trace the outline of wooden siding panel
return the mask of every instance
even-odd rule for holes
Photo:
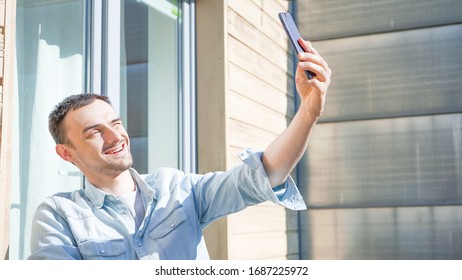
[[[229,146],[237,148],[242,149],[250,147],[256,150],[263,150],[277,137],[277,133],[272,133],[255,127],[251,125],[230,118],[229,123]]]
[[[271,38],[284,49],[291,51],[288,44],[287,37],[283,28],[278,19],[277,14],[268,14],[263,11],[262,5],[257,6],[255,3],[252,3],[247,0],[232,0],[228,2],[228,6],[238,14],[244,18],[252,25],[258,30],[270,38]],[[271,0],[271,1],[266,0],[262,2],[275,2]]]
[[[257,29],[241,16],[231,9],[228,9],[228,33],[248,47],[278,67],[287,72],[288,67],[292,67],[291,62],[288,62],[287,55],[286,56],[287,50],[283,48],[273,40]]]
[[[266,202],[253,207],[250,207],[240,212],[229,216],[228,218],[230,225],[234,223],[236,227],[230,227],[229,233],[234,235],[243,234],[248,234],[265,233],[285,231],[297,231],[297,224],[295,212],[291,211],[286,211],[286,209],[270,202]]]
[[[269,84],[284,92],[288,91],[288,85],[290,85],[291,76],[287,75],[287,70],[282,69],[266,59],[231,36],[228,36],[228,52],[229,62],[234,64],[246,70],[262,80],[268,81]]]
[[[227,164],[228,168],[242,163],[236,154],[248,147],[258,150],[264,150],[287,126],[291,118],[295,113],[292,51],[289,47],[286,35],[278,19],[277,12],[287,11],[288,3],[283,1],[270,0],[229,0],[227,15],[228,30],[227,45],[228,65],[227,120],[227,141],[228,149]],[[228,228],[228,259],[298,259],[298,229],[296,212],[289,213],[282,207],[266,202],[227,217]]]
[[[264,0],[251,0],[255,5],[261,8],[262,4],[262,1]]]
[[[285,233],[287,232],[274,232],[276,233],[246,234],[233,236],[229,241],[229,259],[287,259],[288,255],[296,254],[297,250],[297,243],[293,242],[288,243],[287,240],[298,240],[298,234],[293,232]]]
[[[278,13],[280,12],[284,12],[288,10],[289,8],[289,1],[262,1],[262,5],[261,6],[263,11],[271,17],[273,17],[279,24]]]
[[[273,87],[264,81],[255,77],[250,73],[232,64],[229,67],[229,89],[256,102],[260,102],[264,106],[281,114],[292,116],[295,112],[295,106],[293,92],[287,94]]]
[[[261,25],[261,19],[262,15],[261,8],[254,3],[254,2],[246,0],[229,0],[228,3],[228,8],[232,9],[239,14],[248,21],[254,26],[257,27]]]
[[[267,131],[279,134],[287,127],[287,121],[284,115],[279,114],[271,110],[240,95],[230,91],[227,101],[229,105],[228,109],[229,113],[229,118],[238,120],[242,122],[251,124],[256,127],[267,130]]]

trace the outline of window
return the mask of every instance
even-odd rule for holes
[[[82,0],[17,0],[16,71],[16,85],[13,138],[13,170],[11,194],[10,259],[22,259],[28,257],[31,220],[37,206],[45,197],[54,193],[77,189],[81,186],[82,176],[75,166],[64,161],[56,155],[54,142],[48,131],[48,115],[56,104],[65,97],[83,91],[84,43],[83,30],[84,24],[84,5]]]
[[[195,132],[194,35],[194,5],[187,1],[147,0],[128,0],[124,1],[108,1],[94,7],[95,11],[102,10],[101,14],[95,13],[95,27],[100,21],[101,31],[95,30],[97,38],[93,48],[97,54],[100,48],[102,61],[94,60],[95,70],[95,80],[101,81],[95,83],[94,89],[109,96],[119,110],[131,139],[134,167],[141,173],[151,172],[156,168],[165,166],[179,168],[187,172],[195,170]]]
[[[194,4],[189,1],[82,0],[17,0],[17,82],[15,100],[13,163],[10,239],[10,259],[25,259],[29,255],[30,225],[37,206],[48,196],[58,192],[71,191],[82,187],[83,176],[77,168],[59,158],[54,149],[55,145],[48,131],[48,115],[55,105],[67,96],[83,92],[93,92],[109,96],[115,108],[120,114],[131,137],[135,168],[141,173],[152,172],[156,167],[165,166],[179,168],[187,172],[195,171],[195,144],[194,21]]]
[[[125,1],[122,8],[121,41],[121,94],[126,96],[121,98],[121,112],[125,112],[124,117],[131,140],[134,159],[134,166],[140,173],[146,173],[160,166],[179,167],[180,128],[179,79],[179,31],[178,6],[166,1],[140,1],[131,0]]]

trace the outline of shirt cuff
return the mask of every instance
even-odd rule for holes
[[[273,188],[272,189],[261,159],[264,151],[255,151],[249,148],[248,148],[237,154],[242,161],[242,162],[265,178],[265,186],[261,186],[261,190],[268,199],[274,203],[282,206],[292,210],[306,210],[307,207],[294,181],[291,176],[282,184]]]

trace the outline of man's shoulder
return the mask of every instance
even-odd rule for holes
[[[151,173],[147,174],[140,174],[140,177],[146,181],[147,182],[152,182],[160,180],[167,180],[179,177],[183,177],[185,175],[183,171],[174,168],[168,167],[160,167],[162,168],[158,168]]]
[[[175,168],[164,167],[156,169],[153,173],[140,175],[143,180],[157,193],[158,197],[160,197],[171,194],[173,192],[183,190],[187,190],[189,193],[189,190],[194,183],[201,175],[193,173],[187,173]]]
[[[64,204],[75,203],[76,197],[77,196],[82,196],[85,190],[81,189],[80,190],[76,190],[68,192],[59,192],[47,197],[42,203],[41,206],[44,207],[49,206],[47,207],[56,208],[61,208],[60,206]]]
[[[59,192],[54,194],[49,198],[61,199],[74,200],[77,194],[78,195],[83,195],[84,193],[84,189],[77,189],[77,190],[66,192]]]
[[[51,198],[66,199],[72,199],[76,192],[80,192],[82,190],[74,190],[76,191],[64,192],[59,192],[52,195]]]
[[[37,213],[57,213],[62,217],[70,217],[78,219],[88,216],[91,211],[91,207],[88,199],[85,195],[85,191],[82,189],[69,192],[62,192],[56,193],[48,197],[39,205],[37,209]]]

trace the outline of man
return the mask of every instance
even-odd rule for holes
[[[323,110],[327,91],[332,73],[327,64],[309,42],[303,42],[307,52],[299,54],[299,62],[295,77],[297,90],[301,98],[301,106],[288,128],[272,142],[264,152],[254,152],[248,149],[239,155],[244,163],[226,172],[215,172],[202,175],[194,174],[187,175],[178,170],[167,168],[158,169],[152,174],[141,176],[131,167],[133,161],[130,151],[130,140],[119,118],[106,97],[92,94],[71,95],[58,105],[49,116],[49,129],[56,143],[56,152],[63,159],[77,166],[85,176],[85,188],[71,193],[60,193],[46,199],[38,208],[33,220],[31,247],[32,253],[29,259],[209,259],[201,230],[216,219],[261,202],[270,201],[293,210],[304,210],[306,206],[289,174],[304,153],[315,124]],[[317,75],[309,81],[306,77],[303,70],[310,70]]]

